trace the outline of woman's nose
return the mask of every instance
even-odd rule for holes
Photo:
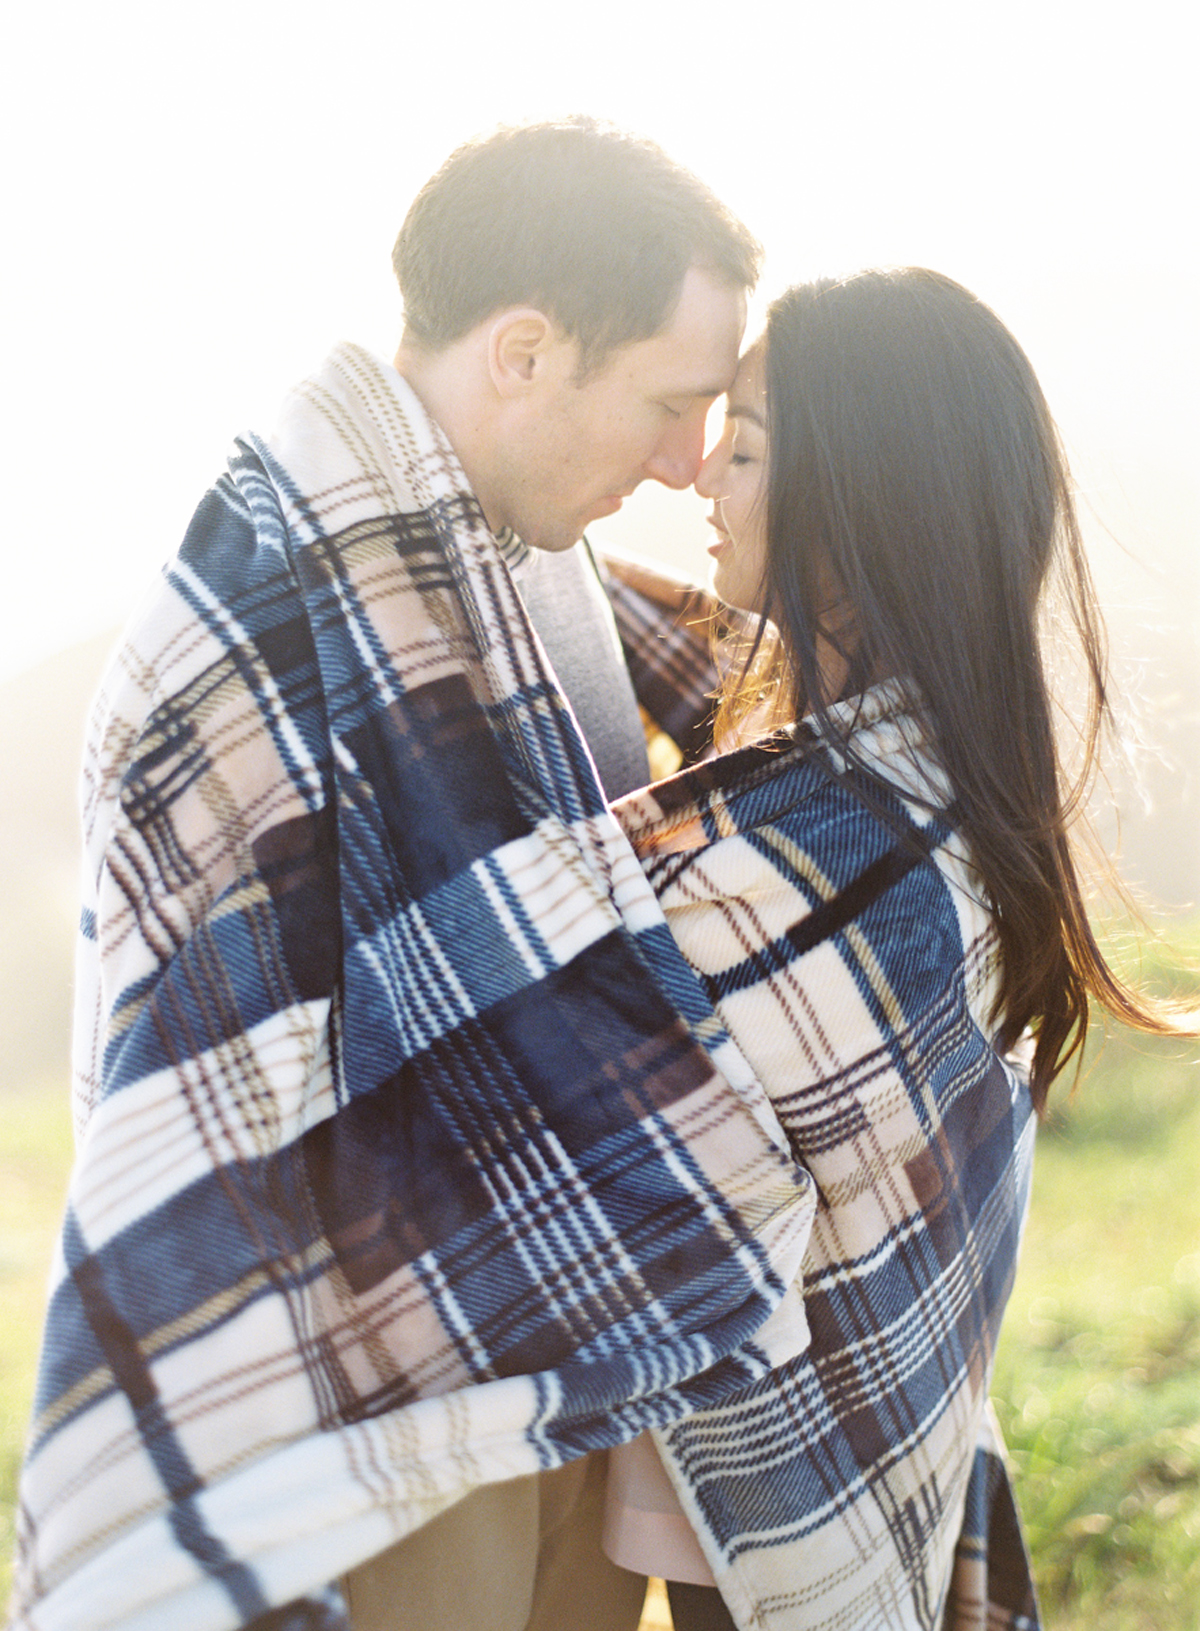
[[[717,499],[723,496],[723,481],[726,463],[721,446],[718,444],[702,462],[693,483],[696,492],[703,498]]]

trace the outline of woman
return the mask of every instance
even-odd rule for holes
[[[1034,1626],[1037,1612],[1015,1513],[988,1431],[986,1392],[1027,1200],[1034,1117],[1082,1041],[1090,1001],[1147,1030],[1171,1024],[1110,971],[1089,928],[1068,834],[1105,712],[1103,643],[1060,446],[1041,392],[1022,350],[988,309],[949,278],[910,268],[797,287],[777,301],[730,394],[725,431],[695,485],[713,503],[715,593],[761,619],[750,655],[722,698],[717,723],[731,752],[622,802],[617,808],[686,956],[768,1091],[795,1153],[815,1177],[821,1200],[802,1279],[812,1343],[806,1355],[735,1402],[654,1434],[683,1511],[642,1439],[612,1455],[608,1549],[617,1563],[670,1577],[676,1629]],[[1081,775],[1069,781],[1059,759],[1041,627],[1048,610],[1073,625],[1082,659]]]

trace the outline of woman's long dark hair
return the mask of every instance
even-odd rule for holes
[[[1107,709],[1105,639],[1081,542],[1066,462],[1041,389],[1022,350],[991,310],[955,282],[928,270],[878,270],[792,288],[770,308],[765,338],[768,450],[766,612],[778,630],[781,696],[793,716],[806,711],[825,736],[846,736],[830,717],[822,683],[831,646],[849,667],[839,695],[851,697],[882,676],[898,680],[928,724],[953,792],[956,824],[966,837],[998,924],[1003,981],[995,1015],[1003,1048],[1032,1026],[1036,1038],[1032,1086],[1039,1111],[1054,1078],[1081,1047],[1092,997],[1120,1019],[1142,1029],[1174,1028],[1154,1004],[1127,987],[1109,967],[1091,931],[1068,835],[1088,786]],[[1076,718],[1081,764],[1069,779],[1060,760],[1042,637],[1044,602],[1053,583],[1059,632],[1073,632],[1082,661]]]

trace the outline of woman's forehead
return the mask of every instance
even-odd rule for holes
[[[727,413],[729,417],[746,417],[760,424],[764,422],[766,389],[764,345],[760,340],[742,355],[739,363],[736,376],[727,397]]]

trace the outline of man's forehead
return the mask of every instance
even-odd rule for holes
[[[626,361],[630,369],[646,375],[655,388],[672,396],[714,398],[729,390],[737,370],[739,349],[746,321],[746,292],[694,266],[688,271],[672,316],[657,334],[626,349]]]

